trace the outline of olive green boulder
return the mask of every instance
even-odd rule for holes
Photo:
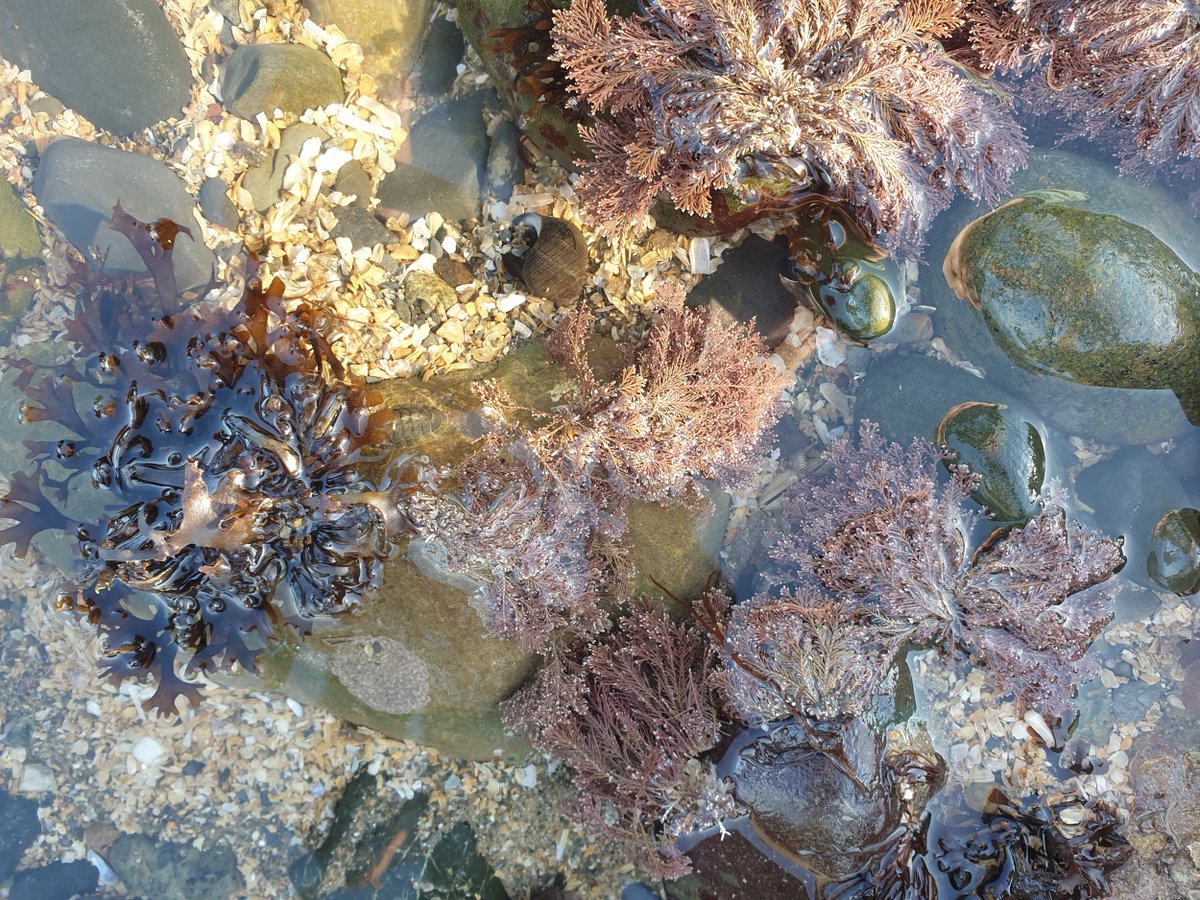
[[[981,311],[956,297],[938,266],[925,266],[920,273],[921,302],[936,307],[935,332],[952,354],[986,373],[987,381],[1024,400],[1046,420],[1067,433],[1111,444],[1153,443],[1181,436],[1192,429],[1173,390],[1099,387],[1031,371],[1016,364],[993,336]],[[1013,176],[1013,193],[1061,189],[1085,193],[1088,199],[1075,204],[1086,210],[1118,217],[1149,230],[1193,269],[1200,267],[1200,226],[1179,198],[1161,187],[1118,176],[1112,166],[1064,151],[1032,151],[1027,168]],[[932,261],[944,259],[954,238],[972,221],[988,213],[988,207],[961,199],[936,219],[928,237],[926,258]]]
[[[344,101],[345,97],[340,70],[327,55],[314,48],[295,44],[270,43],[242,45],[233,52],[223,66],[220,86],[225,107],[242,118],[253,119],[261,112],[272,118],[275,109],[298,115],[308,109],[319,108]]]
[[[968,400],[949,409],[938,426],[934,440],[948,453],[944,461],[947,467],[963,466],[980,479],[972,494],[974,499],[989,510],[996,519],[1007,522],[1028,520],[1039,512],[1041,492],[1045,482],[1046,458],[1043,438],[1037,425],[1008,405]]]
[[[1169,388],[1175,392],[1192,422],[1200,421],[1200,365],[1196,364],[1200,343],[1200,278],[1164,243],[1148,230],[1114,215],[1095,212],[1055,199],[1030,196],[1016,199],[970,224],[953,242],[944,263],[945,278],[957,295],[978,307],[997,342],[1016,363],[1027,370],[1092,385],[1121,388]]]

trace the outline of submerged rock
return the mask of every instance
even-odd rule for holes
[[[69,862],[58,861],[42,866],[17,872],[10,890],[10,897],[19,897],[25,900],[69,900],[74,897],[88,895],[98,887],[99,874],[95,866],[84,860]]]
[[[202,851],[189,844],[155,840],[149,836],[137,834],[122,834],[114,842],[107,856],[108,862],[128,890],[135,896],[160,898],[164,900],[193,900],[197,897],[230,897],[242,894],[245,889],[244,879],[238,870],[236,854],[227,843],[209,842]]]
[[[393,0],[302,0],[302,5],[308,9],[314,21],[321,26],[337,26],[348,38],[361,46],[364,52],[363,65],[365,71],[376,77],[385,95],[391,96],[399,91],[412,66],[429,22],[434,0],[406,0],[400,3]]]
[[[1169,510],[1156,524],[1151,535],[1150,552],[1147,564],[1148,576],[1159,586],[1180,595],[1190,595],[1200,590],[1200,510],[1189,507]]]
[[[294,862],[288,873],[300,898],[322,897],[337,900],[371,897],[473,897],[482,900],[506,900],[508,895],[489,863],[479,853],[471,827],[465,821],[429,838],[422,837],[421,821],[432,815],[428,793],[411,794],[406,785],[389,784],[389,776],[368,774],[364,769],[348,784],[337,804],[327,838],[319,847]]]
[[[408,140],[397,155],[396,168],[385,176],[379,188],[380,205],[376,213],[390,218],[405,213],[414,219],[436,211],[449,220],[470,219],[478,214],[482,186],[485,182],[488,146],[483,110],[487,92],[476,91],[463,97],[436,107],[420,118],[412,127]]]
[[[1116,216],[1091,212],[1046,195],[1018,198],[970,224],[957,236],[945,259],[944,273],[954,292],[980,309],[996,340],[1016,363],[1030,370],[1094,385],[1127,388],[1169,388],[1175,391],[1193,422],[1200,422],[1200,368],[1195,364],[1200,345],[1200,277],[1150,231]]]
[[[125,137],[181,113],[188,100],[193,74],[177,34],[156,0],[5,0],[0,31],[0,54],[21,69],[30,69],[34,82],[101,128]]]
[[[937,307],[935,330],[953,354],[986,372],[988,381],[1025,399],[1044,419],[1069,433],[1112,444],[1150,443],[1178,437],[1191,429],[1175,394],[1168,390],[1099,387],[1032,372],[1015,364],[993,336],[980,311],[953,296],[941,272],[926,266],[921,272],[921,302]],[[1149,230],[1193,269],[1200,267],[1200,227],[1178,198],[1160,187],[1117,176],[1111,165],[1061,151],[1031,152],[1029,166],[1014,177],[1014,192],[1063,189],[1085,192],[1089,198],[1080,205],[1088,211],[1116,216]],[[945,256],[954,237],[973,220],[988,212],[984,206],[959,201],[936,220],[929,236],[928,258],[937,260]]]
[[[15,871],[20,860],[25,851],[40,835],[40,820],[37,814],[38,804],[34,799],[19,797],[0,791],[0,883],[6,880]]]
[[[310,140],[323,141],[327,135],[320,127],[307,123],[299,122],[284,129],[281,133],[279,147],[271,157],[247,169],[242,178],[242,186],[250,193],[255,209],[260,212],[264,212],[280,199],[287,168],[301,155],[304,145]]]
[[[149,223],[164,217],[185,226],[192,222],[195,204],[182,179],[163,164],[146,155],[124,151],[69,137],[55,139],[43,152],[34,177],[33,192],[49,220],[61,229],[73,246],[95,265],[102,258],[105,272],[146,272],[145,265],[127,238],[107,226],[118,201],[129,215]],[[215,257],[198,236],[191,239],[181,233],[175,243],[171,258],[180,291],[207,285],[215,269]]]
[[[739,750],[733,773],[738,800],[750,809],[752,829],[765,841],[808,870],[824,876],[845,876],[861,868],[870,859],[865,849],[880,842],[900,824],[900,811],[877,783],[882,741],[859,719],[847,724],[843,742],[845,757],[856,772],[858,784],[829,755],[814,748],[800,725],[787,723],[773,727],[769,734],[753,741]]]
[[[1023,521],[1036,515],[1040,509],[1039,497],[1045,481],[1046,465],[1044,443],[1038,426],[1007,405],[969,400],[951,407],[936,429],[935,441],[951,454],[944,461],[947,466],[964,465],[981,480],[971,495],[1000,521]]]
[[[345,97],[341,74],[336,64],[325,54],[315,48],[294,44],[250,44],[239,46],[223,65],[220,85],[224,104],[231,112],[245,119],[252,119],[261,112],[271,117],[276,107],[285,113],[299,114],[307,110],[342,102]]]
[[[7,183],[0,186],[0,259],[16,262],[32,260],[38,257],[41,249],[41,239],[36,222],[14,187]]]

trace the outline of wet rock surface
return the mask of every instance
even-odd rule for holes
[[[952,454],[944,461],[947,466],[964,465],[981,480],[971,495],[1000,521],[1021,521],[1033,517],[1040,509],[1039,498],[1046,478],[1046,463],[1043,439],[1037,425],[1008,405],[971,401],[953,406],[939,423],[934,441]]]
[[[177,117],[188,102],[193,75],[178,36],[155,0],[91,0],[82,4],[68,0],[7,0],[4,9],[4,27],[0,28],[0,54],[20,68],[28,68],[39,85],[98,126],[119,135],[130,135],[168,118]]]
[[[198,192],[198,200],[202,214],[212,223],[228,230],[236,229],[241,218],[236,206],[228,196],[228,185],[220,178],[208,178],[203,181]]]
[[[1112,444],[1150,443],[1178,437],[1192,430],[1174,391],[1099,387],[1033,373],[1016,365],[991,335],[982,313],[955,296],[935,263],[945,258],[952,240],[968,223],[989,211],[985,207],[960,201],[939,217],[929,235],[926,258],[934,263],[921,271],[922,302],[936,307],[935,331],[953,354],[985,372],[988,382],[1026,400],[1045,419],[1067,432]],[[1088,199],[1079,205],[1090,211],[1117,216],[1148,229],[1194,270],[1200,263],[1200,226],[1174,195],[1159,186],[1147,186],[1134,179],[1116,177],[1107,165],[1063,151],[1038,151],[1031,154],[1028,167],[1013,178],[1013,194],[1045,189],[1073,190],[1087,194]]]
[[[197,897],[223,898],[236,896],[244,892],[244,880],[238,871],[236,857],[228,845],[215,842],[200,850],[190,844],[155,840],[145,835],[122,834],[114,842],[108,853],[108,863],[133,895],[174,900],[193,900]]]
[[[381,81],[384,95],[398,94],[405,77],[413,66],[429,21],[434,0],[409,0],[399,3],[388,0],[303,0],[302,5],[308,10],[316,23],[322,26],[335,25],[353,41],[363,47],[365,69]]]
[[[192,228],[194,203],[182,180],[163,164],[149,156],[105,147],[73,138],[61,138],[52,142],[41,154],[32,188],[48,219],[61,229],[69,241],[88,259],[95,261],[94,251],[103,259],[106,272],[143,272],[147,269],[129,241],[107,224],[118,201],[129,215],[151,223],[163,217]],[[172,256],[178,287],[183,290],[208,284],[216,259],[201,240],[179,235]]]
[[[32,799],[14,796],[0,791],[0,883],[4,883],[15,870],[24,852],[37,838],[41,830],[40,820],[37,814],[38,804]]]
[[[286,172],[289,166],[300,157],[306,143],[312,139],[319,143],[325,139],[326,133],[315,125],[299,122],[284,129],[281,134],[279,147],[271,157],[249,168],[242,177],[242,186],[250,193],[256,210],[263,212],[280,199]]]
[[[33,260],[39,256],[41,248],[41,240],[36,222],[14,187],[6,183],[0,186],[0,255],[5,261],[18,262]]]
[[[1200,278],[1152,232],[1121,218],[1073,206],[1070,201],[1087,199],[1082,195],[1061,200],[1036,196],[1020,197],[969,225],[954,241],[945,260],[945,275],[958,296],[980,308],[993,336],[1015,363],[1029,370],[1092,385],[1123,388],[1172,388],[1195,421],[1200,421],[1200,372],[1194,364],[1200,344]]]
[[[457,66],[462,60],[465,49],[465,39],[457,24],[443,16],[437,16],[432,21],[423,47],[420,70],[421,89],[429,96],[439,96],[447,91],[457,76]]]
[[[483,114],[487,91],[476,91],[461,98],[438,106],[421,117],[412,127],[408,140],[398,155],[396,168],[383,179],[379,189],[380,205],[377,211],[380,215],[391,217],[406,213],[414,219],[436,211],[451,220],[468,219],[477,216],[482,186],[486,178],[488,143]]]
[[[285,113],[299,114],[306,110],[342,102],[345,96],[340,72],[330,58],[317,49],[295,44],[249,44],[238,47],[225,62],[221,74],[221,90],[225,107],[242,118],[252,119],[261,112],[271,117],[276,107]]]
[[[74,897],[88,894],[97,888],[99,881],[99,873],[92,863],[82,860],[71,862],[56,862],[43,866],[18,872],[14,877],[9,896],[32,900],[69,900]]]
[[[478,853],[470,826],[460,821],[440,835],[425,839],[419,836],[420,822],[428,816],[429,796],[423,792],[405,799],[387,784],[387,778],[362,772],[348,785],[337,804],[329,834],[320,847],[298,859],[289,871],[292,883],[300,897],[357,900],[361,898],[474,897],[483,900],[504,900],[508,895],[489,864]]]

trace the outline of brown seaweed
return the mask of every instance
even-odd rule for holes
[[[254,666],[256,656],[281,622],[305,635],[314,617],[352,610],[379,578],[380,564],[405,524],[391,495],[380,491],[358,468],[382,447],[388,413],[375,411],[363,383],[347,380],[320,331],[318,311],[306,306],[284,307],[281,281],[262,286],[249,263],[244,294],[230,310],[187,301],[175,294],[170,252],[180,229],[165,219],[146,226],[116,207],[110,225],[130,239],[150,269],[151,280],[78,271],[77,313],[66,324],[66,337],[76,348],[74,361],[46,368],[18,360],[18,384],[29,399],[23,419],[61,422],[70,434],[57,441],[27,441],[34,471],[13,474],[0,514],[12,521],[0,534],[22,556],[38,532],[61,531],[72,537],[80,561],[57,606],[82,615],[100,631],[102,667],[113,678],[157,679],[158,689],[144,705],[171,713],[179,696],[198,702],[198,687],[184,678],[185,671]],[[397,461],[392,492],[404,492],[415,476]],[[101,511],[82,515],[80,498],[100,503]],[[96,398],[85,412],[77,401],[89,393]]]

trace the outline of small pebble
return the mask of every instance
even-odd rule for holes
[[[132,749],[132,755],[139,762],[147,766],[151,766],[161,762],[167,753],[159,742],[150,737],[141,737],[134,745]]]

